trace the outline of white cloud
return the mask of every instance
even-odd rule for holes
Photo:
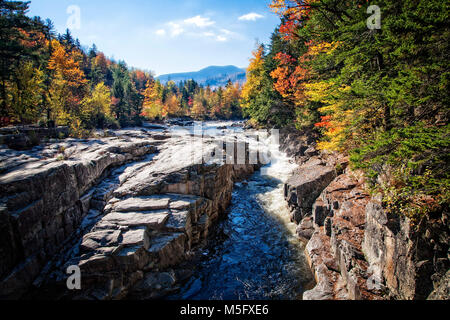
[[[264,16],[260,14],[252,12],[253,13],[249,13],[240,17],[239,18],[240,21],[256,21],[258,19],[264,18]]]
[[[215,23],[215,21],[213,21],[209,18],[204,18],[199,15],[185,20],[184,19],[184,23],[189,24],[195,25],[196,26],[202,28],[214,25]]]
[[[180,24],[172,22],[169,22],[168,24],[171,29],[170,34],[173,37],[175,37],[184,33],[184,29],[182,28]]]
[[[156,31],[155,30],[155,34],[159,36],[164,36],[166,35],[166,31],[164,29],[160,29]]]
[[[154,34],[162,37],[167,35],[173,38],[177,37],[181,35],[191,38],[204,38],[219,42],[225,42],[231,39],[239,38],[240,35],[222,27],[216,25],[216,22],[207,17],[203,17],[200,15],[183,20],[176,20],[168,22],[160,29],[153,31]],[[200,32],[199,32],[198,28],[204,29]]]

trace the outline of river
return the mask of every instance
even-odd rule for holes
[[[194,275],[179,291],[167,299],[210,300],[260,300],[273,299],[286,300],[301,299],[303,292],[310,288],[313,278],[304,255],[304,246],[298,239],[295,233],[295,224],[290,222],[289,211],[284,199],[283,190],[284,183],[297,166],[293,160],[278,150],[278,145],[267,138],[259,143],[259,147],[269,149],[271,153],[271,163],[264,167],[247,181],[236,183],[227,219],[220,222],[210,243],[201,253],[202,257],[195,266]],[[203,134],[218,136],[235,135],[241,138],[251,139],[243,129],[232,122],[208,122],[203,124]],[[172,127],[171,130],[182,134],[186,130],[192,132],[193,128]]]

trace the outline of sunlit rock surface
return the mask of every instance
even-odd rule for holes
[[[76,296],[83,299],[105,299],[124,298],[139,281],[147,279],[147,274],[183,261],[192,247],[205,240],[211,227],[224,212],[230,201],[234,180],[253,173],[258,166],[253,164],[231,165],[220,163],[207,164],[202,161],[216,146],[212,138],[204,143],[198,138],[189,135],[174,136],[162,127],[155,132],[144,129],[132,129],[109,132],[110,137],[86,140],[56,140],[26,152],[15,151],[5,148],[0,150],[1,164],[0,187],[1,229],[0,259],[0,298],[20,298],[32,288],[61,287],[65,285],[67,267],[73,265],[81,267],[84,288]]]

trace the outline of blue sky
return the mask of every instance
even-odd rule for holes
[[[95,43],[107,56],[120,60],[125,60],[130,66],[152,71],[157,75],[168,73],[194,71],[212,65],[235,65],[239,67],[246,67],[257,40],[261,42],[268,42],[271,34],[279,22],[279,18],[268,9],[268,0],[128,0],[32,0],[29,15],[38,15],[45,19],[49,18],[53,21],[58,32],[63,33],[68,25],[68,21],[77,22],[76,11],[70,11],[71,5],[80,9],[80,28],[72,28],[73,35],[78,38],[83,45],[89,46]]]

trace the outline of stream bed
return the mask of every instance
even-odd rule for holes
[[[283,190],[284,183],[296,167],[294,161],[278,150],[278,145],[267,143],[263,144],[271,151],[271,163],[257,172],[247,181],[235,184],[232,202],[226,219],[220,222],[211,241],[202,251],[202,257],[195,266],[193,277],[175,294],[171,295],[167,299],[208,300],[288,300],[301,299],[303,292],[309,289],[314,281],[304,254],[304,246],[298,239],[295,232],[296,225],[290,222],[289,211],[284,199]],[[242,132],[233,131],[234,134],[245,134]],[[213,130],[214,126],[209,124],[209,130]]]

